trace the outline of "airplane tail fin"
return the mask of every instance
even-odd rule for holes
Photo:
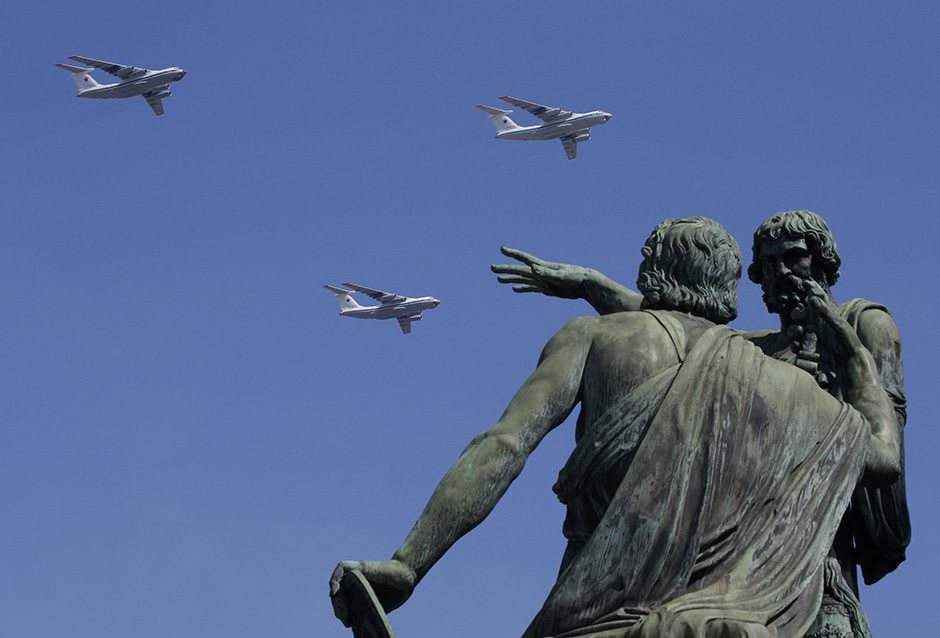
[[[480,104],[476,107],[489,114],[488,118],[498,132],[502,132],[522,128],[508,116],[512,111]]]
[[[98,87],[100,84],[90,75],[91,69],[76,66],[67,64],[55,64],[70,73],[80,95],[84,90]]]
[[[352,291],[347,290],[335,286],[325,285],[324,287],[334,293],[339,303],[341,312],[347,310],[356,309],[361,307],[352,296]]]

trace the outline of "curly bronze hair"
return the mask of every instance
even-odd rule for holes
[[[637,284],[644,298],[641,307],[651,309],[676,310],[707,318],[716,323],[728,323],[737,316],[737,284],[741,274],[741,257],[737,242],[718,222],[705,217],[695,216],[678,219],[667,219],[653,230],[642,249],[643,260],[640,266]]]
[[[806,242],[807,248],[813,256],[813,267],[825,278],[821,282],[830,287],[838,280],[841,261],[833,235],[823,218],[815,212],[804,210],[795,210],[777,213],[763,222],[754,233],[753,244],[753,259],[747,270],[749,279],[755,283],[761,283],[762,275],[760,247],[763,241],[780,239],[795,240],[801,239]]]

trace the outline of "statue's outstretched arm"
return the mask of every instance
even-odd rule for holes
[[[483,521],[522,469],[528,456],[548,432],[565,420],[578,400],[584,363],[590,346],[594,318],[579,318],[570,322],[546,344],[537,368],[516,394],[496,424],[473,439],[437,486],[419,519],[401,546],[389,561],[344,561],[339,564],[330,581],[336,614],[345,622],[340,584],[346,571],[358,569],[369,581],[386,610],[390,611],[405,602],[415,586],[440,557],[461,537]]]
[[[491,270],[498,275],[497,280],[501,283],[513,285],[513,291],[521,293],[536,292],[549,296],[571,299],[584,299],[601,315],[630,310],[638,310],[642,301],[642,295],[612,280],[597,270],[576,265],[547,261],[520,250],[502,246],[501,253],[522,263],[491,265]]]

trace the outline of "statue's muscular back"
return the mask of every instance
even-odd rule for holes
[[[630,311],[593,318],[577,319],[590,334],[591,344],[585,362],[580,391],[581,411],[578,421],[578,434],[621,397],[663,370],[678,363],[677,345],[659,320],[650,313],[642,311]],[[703,333],[716,324],[705,319],[674,311],[657,311],[666,321],[672,319],[684,336],[677,344],[688,352]]]

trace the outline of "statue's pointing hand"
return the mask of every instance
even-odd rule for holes
[[[401,606],[411,595],[415,586],[416,576],[414,570],[398,560],[370,561],[353,561],[347,560],[339,563],[332,573],[330,580],[330,594],[335,616],[348,627],[353,623],[354,619],[350,617],[350,611],[342,581],[348,572],[357,571],[365,577],[385,611],[389,612]]]
[[[506,256],[517,260],[523,264],[503,264],[491,265],[491,270],[498,275],[497,282],[513,285],[513,291],[521,293],[537,292],[550,296],[572,299],[580,298],[582,285],[590,269],[579,266],[568,264],[546,261],[523,251],[507,247],[501,247],[501,252]]]

